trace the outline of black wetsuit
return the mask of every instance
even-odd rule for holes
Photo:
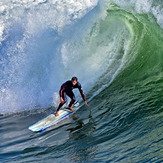
[[[72,89],[78,88],[84,101],[86,101],[85,95],[84,94],[82,90],[81,84],[78,82],[74,85],[73,85],[71,80],[67,81],[63,84],[62,85],[59,92],[61,98],[62,97],[64,101],[64,103],[60,103],[59,107],[58,107],[57,111],[59,111],[59,109],[64,105],[62,104],[66,103],[67,99],[66,100],[66,95],[70,97],[71,99],[71,103],[70,101],[69,107],[71,107],[71,106],[75,101],[76,100],[75,97],[74,92],[73,94]]]

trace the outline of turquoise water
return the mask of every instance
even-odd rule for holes
[[[162,132],[163,114],[163,95],[162,91],[163,83],[163,49],[162,45],[163,39],[163,26],[162,9],[163,5],[162,1],[134,1],[126,0],[122,2],[117,0],[95,1],[82,1],[78,0],[69,2],[65,1],[40,0],[27,2],[29,1],[0,1],[0,66],[1,70],[0,77],[0,136],[1,140],[0,147],[0,162],[37,162],[163,162],[163,136]],[[56,110],[59,102],[59,97],[58,92],[61,84],[65,81],[71,79],[72,76],[77,76],[82,86],[88,102],[89,106],[84,105],[83,100],[80,101],[81,107],[74,115],[49,129],[40,133],[33,133],[27,129],[32,124]],[[76,89],[75,93],[78,98],[79,93]]]

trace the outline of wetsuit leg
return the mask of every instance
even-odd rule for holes
[[[70,104],[69,102],[69,107],[72,107],[72,104],[76,101],[74,93],[71,91],[65,93],[71,98]]]
[[[58,112],[61,108],[66,102],[67,101],[66,94],[64,91],[62,97],[64,101],[64,103],[60,103],[57,110]]]

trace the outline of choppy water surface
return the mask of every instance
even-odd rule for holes
[[[163,21],[162,16],[163,4],[160,0],[154,1],[134,1],[126,0],[122,2],[117,0],[95,1],[84,1],[79,0],[70,2],[64,1],[43,0],[29,1],[0,1],[0,8],[0,115],[0,161],[3,162],[163,162],[163,136],[162,132],[163,114],[163,95],[162,91],[163,83],[163,50],[162,46],[163,40]],[[40,133],[32,133],[27,127],[54,111],[58,105],[59,101],[59,97],[58,92],[61,84],[73,76],[77,76],[83,87],[89,106],[88,108],[81,100],[81,108],[72,116],[49,129]],[[78,91],[74,92],[78,97]]]

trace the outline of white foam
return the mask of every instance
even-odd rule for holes
[[[3,35],[4,27],[3,23],[0,22],[0,45],[3,40],[4,40]]]
[[[54,1],[50,3],[43,0],[33,1],[15,1],[13,4],[12,1],[2,1],[0,11],[2,13],[0,21],[0,41],[6,43],[2,45],[1,66],[2,74],[1,72],[0,91],[0,113],[12,112],[18,110],[23,110],[32,108],[36,106],[47,107],[51,105],[53,98],[56,99],[60,85],[64,80],[71,78],[71,67],[69,71],[64,65],[65,61],[66,55],[62,58],[65,52],[62,51],[66,34],[69,33],[69,27],[67,30],[67,25],[69,26],[74,20],[82,17],[92,9],[97,3],[97,1],[78,1],[78,3],[75,1]]]
[[[44,108],[53,105],[57,106],[59,102],[59,98],[58,94],[61,84],[73,76],[77,76],[83,87],[84,92],[87,93],[96,85],[98,89],[93,93],[95,95],[111,82],[126,62],[126,56],[130,40],[133,34],[129,24],[126,24],[119,19],[113,19],[107,15],[105,1],[84,0],[58,1],[43,1],[45,0],[29,1],[25,0],[23,1],[15,1],[15,3],[3,1],[0,10],[3,15],[0,20],[0,41],[5,43],[2,47],[2,54],[0,62],[2,70],[0,84],[0,113],[13,112],[13,111],[29,109],[39,106]],[[161,16],[162,11],[159,7],[146,0],[142,1],[125,1],[115,0],[110,2],[114,2],[122,8],[138,13],[153,13],[161,26],[162,20]],[[133,11],[133,6],[135,10]]]

